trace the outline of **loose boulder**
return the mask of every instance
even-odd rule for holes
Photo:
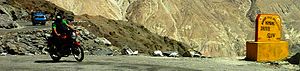
[[[164,56],[162,52],[163,51],[157,50],[153,52],[153,56]]]

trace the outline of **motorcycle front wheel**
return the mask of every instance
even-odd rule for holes
[[[72,49],[72,53],[75,59],[79,62],[81,62],[84,58],[84,51],[82,47],[80,46],[76,46]]]

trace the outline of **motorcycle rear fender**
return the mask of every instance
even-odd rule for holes
[[[80,46],[80,42],[74,42],[75,47],[76,46]]]

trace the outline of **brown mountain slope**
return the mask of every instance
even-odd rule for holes
[[[56,0],[49,0],[57,5],[62,7],[66,9],[73,10],[81,9],[86,11],[82,13],[91,14],[97,12],[105,17],[109,17],[113,19],[115,18],[107,15],[112,13],[106,10],[108,9],[112,9],[113,13],[119,12],[126,13],[126,15],[122,16],[127,18],[124,20],[127,20],[142,24],[152,32],[156,33],[163,36],[167,36],[174,39],[184,42],[193,46],[196,50],[200,51],[204,54],[210,56],[222,56],[243,55],[244,49],[244,44],[247,38],[252,38],[245,32],[249,32],[253,31],[250,22],[246,16],[245,18],[250,3],[246,0],[237,1],[223,0],[184,0],[186,1],[180,0],[123,0],[99,1],[91,1],[97,3],[98,2],[104,6],[95,5],[89,1],[74,2],[75,0],[62,1]],[[82,5],[82,7],[76,9],[72,8],[69,4],[76,5]],[[107,7],[107,5],[111,4],[115,3],[114,7]],[[125,10],[113,10],[119,8],[127,9]],[[128,6],[122,6],[125,4],[131,4]],[[61,4],[61,2],[69,3],[67,4]],[[96,9],[93,11],[89,12],[91,9]],[[73,12],[78,12],[77,10]],[[106,13],[105,15],[102,12]],[[97,8],[93,7],[97,6]]]
[[[73,12],[77,15],[87,14],[90,15],[95,16],[100,15],[110,19],[119,20],[125,20],[125,17],[127,8],[131,2],[131,0],[87,0],[62,0],[46,0],[52,2],[61,7],[65,9]]]
[[[167,51],[174,51],[179,52],[180,56],[181,55],[187,51],[190,47],[190,46],[172,39],[155,34],[151,32],[142,25],[138,24],[128,21],[120,21],[108,19],[104,17],[100,16],[94,16],[83,15],[79,16],[76,16],[76,20],[81,19],[79,20],[87,21],[77,24],[83,26],[96,35],[99,36],[107,38],[108,40],[112,42],[112,45],[116,46],[120,49],[128,47],[132,49],[133,50],[137,50],[140,52],[138,53],[152,54],[152,52],[156,50]],[[43,0],[9,0],[9,4],[15,7],[20,8],[27,10],[28,13],[32,10],[39,10],[46,11],[52,13],[54,13],[54,9],[56,8],[61,11],[63,11],[67,14],[74,14],[71,12],[69,12],[47,1]]]
[[[178,40],[184,42],[193,46],[196,50],[200,51],[204,54],[210,56],[228,56],[245,55],[245,42],[248,40],[254,40],[254,21],[256,14],[261,13],[277,13],[282,17],[284,25],[283,24],[284,37],[290,42],[290,46],[292,53],[296,52],[299,47],[300,42],[299,41],[299,24],[299,2],[298,0],[231,0],[102,0],[100,1],[92,0],[77,2],[74,0],[66,0],[62,1],[58,0],[49,0],[57,5],[69,10],[83,14],[90,14],[100,12],[96,15],[101,15],[108,18],[113,19],[117,19],[114,17],[122,17],[125,21],[127,20],[144,25],[147,28],[152,32]],[[81,7],[75,8],[69,5],[68,4],[76,5],[84,4]],[[101,5],[95,5],[91,2],[100,2]],[[75,11],[79,9],[84,10],[84,12]],[[62,4],[60,2],[69,3],[67,4]],[[116,13],[123,13],[121,15]]]
[[[247,9],[249,3],[248,0],[240,0],[236,1],[228,0],[189,0],[185,1],[179,0],[141,0],[134,3],[127,9],[129,10],[127,16],[129,20],[143,24],[153,32],[155,32],[161,35],[165,35],[177,40],[182,41],[191,45],[195,47],[204,54],[210,56],[230,56],[243,55],[245,42],[247,38],[248,40],[252,35],[248,36],[248,32],[254,31],[253,30],[250,23],[245,16]]]
[[[190,48],[189,46],[181,42],[178,42],[174,40],[167,37],[163,37],[158,35],[151,32],[143,26],[142,25],[131,22],[125,21],[118,21],[104,18],[104,17],[99,16],[95,16],[81,15],[83,16],[78,16],[74,18],[83,20],[87,21],[79,24],[79,25],[83,26],[97,35],[102,36],[106,38],[113,43],[111,44],[121,48],[125,48],[128,47],[134,50],[137,50],[142,53],[151,54],[156,50],[169,51],[178,51],[181,56],[184,52],[185,52]]]

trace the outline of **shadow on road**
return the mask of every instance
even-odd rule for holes
[[[56,62],[52,60],[36,60],[38,61],[34,61],[34,63],[74,63],[78,61],[71,61],[65,60],[61,60],[57,62]]]
[[[23,25],[26,26],[37,26],[35,27],[42,26],[47,26],[45,25]]]
[[[200,71],[200,70],[185,68],[179,67],[165,66],[161,65],[149,64],[140,64],[130,63],[126,63],[110,62],[96,62],[90,61],[92,62],[80,62],[77,64],[82,65],[98,65],[111,66],[112,68],[116,68],[117,70],[118,71],[118,70],[122,71],[124,69],[128,70],[132,70],[136,71],[134,70],[141,71],[139,70],[154,71]]]
[[[297,53],[288,59],[287,60],[289,63],[297,65],[300,63],[299,61],[300,59],[300,53]]]

